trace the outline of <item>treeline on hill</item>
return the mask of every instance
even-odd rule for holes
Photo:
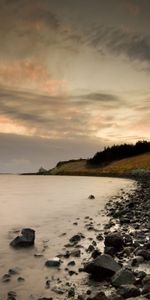
[[[93,166],[104,166],[114,161],[119,160],[137,155],[145,153],[150,151],[150,142],[144,141],[138,141],[135,145],[131,144],[113,145],[115,146],[104,148],[104,150],[100,152],[98,152],[96,153],[93,158],[88,159],[87,164]]]
[[[65,164],[67,164],[78,161],[81,161],[85,160],[81,158],[79,159],[73,159],[66,161],[61,161],[57,163],[56,167],[60,167]]]

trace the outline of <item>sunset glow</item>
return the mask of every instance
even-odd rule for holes
[[[146,0],[117,0],[107,1],[88,0],[74,1],[64,0],[48,1],[22,0],[20,5],[17,0],[11,1],[2,0],[0,15],[0,39],[1,43],[0,56],[0,132],[3,148],[8,147],[10,151],[7,157],[3,152],[1,157],[2,161],[7,161],[19,156],[21,161],[25,161],[20,146],[15,152],[10,153],[13,139],[16,146],[25,143],[41,154],[41,163],[52,167],[57,160],[89,156],[106,145],[111,145],[115,143],[134,142],[145,139],[149,140],[150,116],[150,92],[149,88],[150,76],[150,52],[149,19],[150,3]],[[31,168],[38,168],[37,163],[31,162]],[[27,159],[32,161],[33,155]]]

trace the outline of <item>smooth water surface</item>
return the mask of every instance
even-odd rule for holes
[[[134,183],[131,180],[111,178],[87,177],[61,176],[28,176],[6,175],[0,175],[0,274],[1,278],[11,268],[17,267],[20,272],[20,276],[25,278],[25,282],[18,282],[16,275],[12,277],[10,282],[6,283],[0,283],[0,299],[6,298],[8,290],[15,290],[19,296],[19,300],[28,299],[38,299],[39,296],[49,295],[49,291],[45,291],[45,276],[51,276],[52,271],[48,269],[43,265],[48,258],[55,256],[62,251],[64,245],[72,235],[78,232],[85,231],[84,217],[89,216],[93,218],[97,215],[100,223],[105,222],[99,213],[104,207],[109,198],[117,194],[122,189],[131,189]],[[36,241],[34,249],[28,249],[14,250],[9,245],[10,241],[19,233],[16,232],[24,227],[30,227],[36,230]],[[41,258],[33,257],[36,252],[44,253]],[[91,194],[95,194],[95,200],[89,200],[88,197]],[[77,226],[73,226],[74,221],[78,223]]]

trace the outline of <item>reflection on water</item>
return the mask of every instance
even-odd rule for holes
[[[0,276],[2,277],[11,268],[17,267],[20,273],[25,279],[25,281],[17,281],[18,275],[11,276],[11,281],[7,283],[0,283],[0,297],[5,298],[9,290],[15,290],[20,300],[29,299],[36,299],[40,296],[44,296],[49,295],[49,291],[45,290],[45,278],[53,275],[58,276],[57,271],[46,269],[44,264],[47,259],[56,255],[62,251],[64,245],[72,235],[78,232],[85,231],[83,219],[89,215],[93,218],[97,218],[100,224],[105,221],[98,213],[104,206],[108,198],[118,193],[121,188],[130,188],[134,184],[130,180],[110,178],[61,176],[19,176],[1,175],[0,178]],[[19,230],[24,227],[30,227],[36,230],[36,244],[34,249],[28,249],[14,250],[9,247],[9,242],[17,235]],[[90,194],[94,194],[95,200],[89,200],[88,197]],[[44,255],[37,258],[33,255],[38,252]],[[77,222],[76,227],[72,224]]]

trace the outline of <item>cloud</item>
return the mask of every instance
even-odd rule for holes
[[[82,98],[83,99],[95,101],[102,102],[116,102],[120,101],[119,97],[115,95],[104,93],[96,92],[98,93],[91,93],[83,95],[79,95],[78,98]]]
[[[27,59],[23,60],[17,59],[19,60],[11,61],[0,61],[0,85],[4,85],[10,87],[15,87],[19,86],[20,88],[33,89],[42,93],[46,93],[51,95],[55,95],[66,91],[66,83],[64,80],[54,79],[53,80],[52,76],[48,70],[45,66],[37,62],[30,60],[32,59]]]
[[[124,7],[127,9],[128,13],[135,17],[139,16],[142,10],[142,9],[141,5],[134,3],[132,1],[128,1],[124,3]]]
[[[87,40],[88,44],[94,47],[100,52],[104,54],[111,53],[115,55],[116,56],[121,55],[128,58],[132,61],[137,61],[142,63],[146,63],[150,64],[150,36],[143,36],[142,34],[134,32],[127,31],[122,28],[107,27],[103,26],[99,26],[90,34]]]
[[[80,136],[92,136],[96,132],[97,128],[101,127],[111,126],[110,116],[107,116],[108,112],[112,112],[119,105],[123,105],[115,95],[101,93],[82,95],[70,95],[62,96],[64,95],[53,96],[36,94],[12,90],[1,88],[0,97],[1,124],[0,129],[2,130],[5,121],[5,132],[20,133],[24,135],[32,135],[41,136],[49,138],[51,137],[56,138],[65,137],[70,138]],[[104,114],[99,118],[100,112]],[[105,111],[105,110],[107,110],[107,115]]]

